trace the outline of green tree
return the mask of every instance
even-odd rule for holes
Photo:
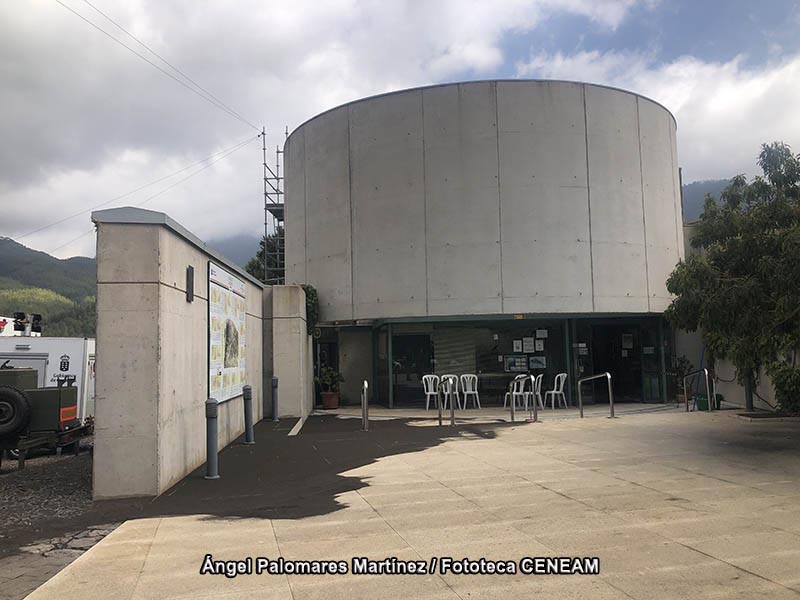
[[[710,358],[730,360],[736,368],[738,381],[745,385],[747,407],[752,410],[752,390],[762,370],[772,377],[780,409],[791,412],[800,411],[800,371],[797,366],[797,350],[800,345],[800,156],[792,154],[790,147],[782,142],[763,144],[757,162],[764,174],[748,180],[744,175],[735,176],[721,194],[719,203],[710,195],[706,197],[704,209],[691,244],[701,251],[679,263],[667,282],[667,289],[676,296],[666,314],[675,326],[690,331],[700,329]]]
[[[284,257],[284,235],[283,228],[279,227],[276,232],[262,238],[259,245],[259,249],[255,257],[250,259],[246,267],[247,272],[261,281],[268,283],[283,283],[285,276],[283,266],[285,264]],[[264,255],[265,241],[267,249],[267,277],[264,276]]]

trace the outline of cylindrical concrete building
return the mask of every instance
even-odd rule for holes
[[[558,372],[566,372],[574,395],[574,381],[593,372],[611,371],[618,396],[634,400],[665,399],[671,344],[660,315],[671,301],[664,282],[684,252],[674,117],[662,105],[634,93],[596,85],[569,82],[512,80],[448,84],[397,92],[356,101],[320,114],[297,128],[286,141],[286,282],[309,283],[318,289],[323,330],[319,357],[344,373],[343,399],[357,401],[360,379],[374,379],[378,402],[393,405],[423,400],[420,377],[426,373],[478,373],[483,398],[499,397],[513,375],[524,370],[543,374],[546,390]]]

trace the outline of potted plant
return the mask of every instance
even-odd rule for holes
[[[320,375],[316,378],[322,389],[320,394],[324,409],[336,409],[339,405],[339,384],[344,381],[344,377],[337,371],[330,367],[323,367],[320,371]]]

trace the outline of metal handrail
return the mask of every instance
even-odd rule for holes
[[[536,376],[530,374],[531,384],[531,389],[532,411],[531,415],[526,421],[528,422],[537,423],[541,422],[538,419],[538,407],[536,393]]]
[[[512,380],[509,384],[508,392],[509,394],[511,418],[511,423],[515,422],[515,404],[513,394],[513,386],[515,382],[519,379],[524,379],[530,376],[526,374],[517,374]]]
[[[610,412],[609,418],[615,418],[613,391],[612,388],[612,378],[610,372],[603,372],[605,373],[590,376],[585,378],[579,379],[577,383],[578,396],[578,400],[580,412],[580,418],[584,418],[584,415],[581,388],[582,384],[588,381],[605,377],[607,378],[609,398]]]
[[[368,431],[369,429],[368,401],[368,388],[369,386],[367,380],[364,380],[362,387],[362,427],[364,431]]]
[[[446,386],[444,393],[450,397],[450,425],[455,427],[455,398],[452,392],[453,378],[447,377],[443,377],[440,381],[437,396],[438,420],[440,427],[442,424],[442,410],[441,401],[443,389]]]
[[[687,374],[683,378],[683,383],[685,406],[685,411],[689,413],[689,403],[686,386],[686,381],[688,378],[701,373],[705,374],[707,397],[707,411],[712,412],[712,402],[716,400],[716,388],[714,382],[714,397],[711,396],[711,387],[709,384],[709,373],[707,367]]]

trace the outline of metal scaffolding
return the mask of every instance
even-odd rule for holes
[[[263,177],[264,191],[264,245],[263,258],[264,280],[266,284],[285,284],[285,242],[283,177],[280,173],[281,166],[280,157],[284,152],[276,145],[274,169],[267,164],[266,135],[265,128],[262,128]],[[288,126],[285,131],[285,136],[288,137]]]

